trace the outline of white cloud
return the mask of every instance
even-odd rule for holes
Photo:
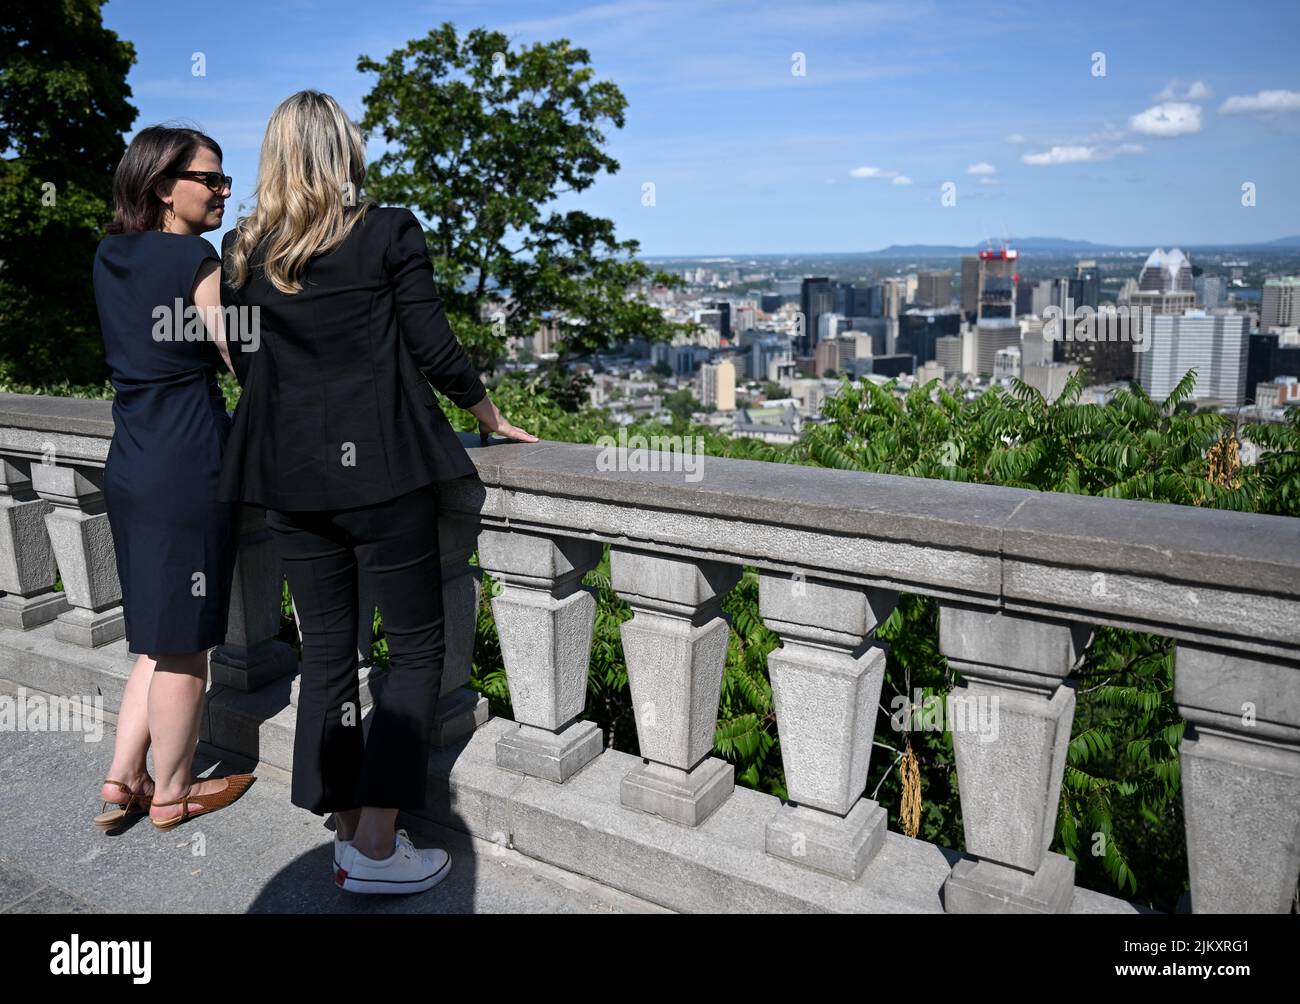
[[[1085,146],[1054,146],[1050,150],[1040,153],[1026,154],[1021,157],[1023,163],[1036,166],[1089,161],[1094,159],[1094,148]]]
[[[1130,128],[1135,132],[1158,137],[1171,137],[1198,132],[1201,127],[1201,110],[1199,106],[1184,102],[1166,102],[1150,108],[1131,117],[1129,121]]]
[[[1060,145],[1043,152],[1022,155],[1021,161],[1027,165],[1042,166],[1075,163],[1104,161],[1121,154],[1135,154],[1145,152],[1145,147],[1140,144],[1125,143],[1114,146],[1098,145]]]
[[[895,178],[899,176],[899,172],[890,170],[886,170],[875,167],[864,166],[853,168],[850,172],[850,177],[865,178]]]
[[[893,178],[892,184],[897,185],[908,185],[912,184],[912,179],[904,175],[898,175]]]
[[[1022,134],[1014,133],[1006,136],[1006,142],[1018,145],[1026,142],[1026,137]]]
[[[1300,111],[1300,91],[1274,90],[1261,91],[1254,95],[1229,97],[1219,109],[1220,114],[1251,114],[1268,115],[1289,112]]]
[[[971,175],[991,175],[996,173],[996,168],[992,165],[986,162],[979,162],[968,166],[967,173]]]
[[[1188,83],[1175,79],[1170,82],[1156,97],[1156,101],[1172,101],[1201,100],[1210,97],[1212,92],[1206,84],[1199,80]]]

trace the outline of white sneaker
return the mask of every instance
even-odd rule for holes
[[[377,893],[400,894],[426,891],[445,878],[449,871],[450,857],[446,851],[439,848],[416,849],[405,830],[397,830],[393,855],[377,861],[364,855],[350,843],[339,849],[339,863],[335,871],[335,884],[346,891],[361,893]]]
[[[340,864],[342,853],[353,845],[351,840],[340,840],[336,833],[334,837],[333,854],[333,861],[334,869],[337,870]]]

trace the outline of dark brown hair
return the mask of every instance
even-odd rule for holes
[[[161,229],[166,206],[155,193],[155,186],[169,171],[185,169],[198,149],[207,147],[221,160],[223,155],[220,146],[210,136],[191,128],[157,125],[144,128],[132,139],[115,172],[113,182],[113,218],[107,228],[109,235]]]

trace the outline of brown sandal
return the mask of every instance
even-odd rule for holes
[[[129,817],[147,813],[152,801],[152,796],[135,792],[127,784],[107,777],[104,783],[115,785],[127,793],[126,803],[117,803],[103,802],[101,813],[93,818],[94,824],[102,829],[110,829]],[[107,810],[108,804],[118,805],[115,810]]]
[[[252,774],[236,774],[225,777],[226,787],[220,791],[196,795],[187,793],[182,799],[166,802],[152,801],[153,806],[163,806],[182,805],[182,811],[179,815],[160,821],[151,817],[151,821],[157,830],[169,830],[195,817],[209,813],[225,807],[237,800],[251,785],[257,778]],[[195,811],[189,811],[189,803],[197,803],[202,807]]]

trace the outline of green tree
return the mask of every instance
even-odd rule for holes
[[[125,149],[122,136],[136,118],[125,77],[135,58],[132,45],[103,27],[99,0],[20,0],[7,4],[0,22],[0,255],[0,380],[35,385],[101,383],[107,376],[92,286],[93,255],[111,214],[111,177]]]
[[[507,36],[476,27],[461,39],[449,21],[379,61],[361,55],[358,70],[378,75],[364,102],[363,130],[384,140],[389,149],[370,165],[366,194],[382,202],[411,207],[433,226],[429,236],[436,277],[453,327],[480,369],[493,370],[509,335],[530,336],[544,311],[557,311],[567,322],[557,348],[562,359],[598,351],[634,336],[663,341],[681,329],[644,298],[627,294],[640,284],[681,285],[680,277],[655,271],[635,260],[639,242],[616,240],[613,222],[579,211],[547,212],[545,207],[561,194],[586,190],[602,170],[615,174],[620,165],[603,150],[606,123],[622,128],[626,101],[614,83],[595,80],[588,53],[562,40],[511,51]]]

